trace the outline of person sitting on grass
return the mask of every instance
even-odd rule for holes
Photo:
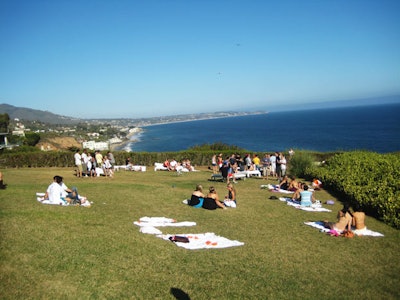
[[[314,178],[312,183],[312,187],[316,190],[317,190],[321,189],[322,185],[322,183],[319,179],[315,178]]]
[[[199,208],[203,206],[203,204],[205,196],[203,193],[203,189],[202,185],[198,184],[192,194],[190,199],[185,202],[183,203],[185,203],[196,208]]]
[[[237,204],[236,197],[236,191],[233,184],[232,183],[228,183],[227,185],[228,193],[225,197],[224,204],[225,206],[232,207],[236,208]]]
[[[336,223],[332,222],[323,221],[324,225],[324,227],[329,229],[334,230],[340,234],[346,230],[350,231],[351,229],[352,220],[353,216],[351,212],[350,211],[350,206],[348,203],[344,203],[343,208],[339,211],[337,216],[338,220]]]
[[[6,189],[7,185],[5,183],[4,185],[3,179],[3,175],[1,171],[0,174],[0,189]]]
[[[359,204],[358,203],[355,207],[355,212],[353,213],[352,226],[354,226],[357,232],[358,231],[366,230],[365,219],[365,214],[362,210]]]
[[[297,181],[295,176],[290,176],[290,182],[288,187],[288,191],[291,191],[296,192],[299,188],[299,182]]]
[[[300,205],[304,207],[311,207],[312,203],[315,202],[314,193],[308,190],[308,185],[304,185],[303,190],[299,192],[300,196]]]
[[[288,190],[289,186],[289,180],[287,175],[283,176],[283,177],[278,186],[279,188],[280,189],[284,190]]]
[[[78,195],[76,190],[74,191],[70,189],[64,184],[63,180],[64,179],[60,176],[57,175],[53,177],[53,181],[48,187],[46,191],[45,195],[41,201],[48,201],[49,204],[66,205],[74,201],[72,200],[74,199],[78,199]]]
[[[292,197],[292,200],[295,201],[299,202],[301,197],[300,194],[300,192],[304,191],[304,186],[306,186],[306,184],[302,182],[299,182],[298,184],[298,188],[294,193]]]
[[[209,189],[209,192],[204,200],[202,207],[206,209],[213,210],[219,208],[226,209],[226,207],[219,201],[219,197],[216,190],[212,185]]]

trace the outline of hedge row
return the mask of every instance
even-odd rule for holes
[[[345,199],[353,204],[358,204],[368,212],[374,212],[379,219],[396,228],[400,228],[400,156],[397,154],[379,154],[371,152],[359,151],[355,151],[335,155],[327,161],[322,167],[312,168],[307,171],[309,176],[314,177],[318,177],[324,184],[328,188],[342,195]]]
[[[3,167],[15,168],[30,167],[74,167],[74,153],[69,151],[59,152],[41,152],[31,152],[5,153],[0,155],[0,166]],[[127,158],[130,157],[133,163],[138,165],[153,166],[155,162],[163,162],[167,159],[171,159],[173,158],[178,161],[182,161],[184,159],[189,159],[194,166],[207,166],[211,164],[211,158],[215,153],[215,151],[192,151],[170,152],[137,152],[133,153],[131,152],[117,151],[113,153],[116,161],[116,165],[124,165]],[[231,155],[232,151],[221,151],[224,157]],[[244,156],[245,153],[238,153]],[[106,151],[101,154],[106,155]]]

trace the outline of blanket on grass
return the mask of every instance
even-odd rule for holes
[[[48,200],[44,200],[45,193],[38,192],[36,193],[37,199],[37,201],[41,203],[42,204],[54,205],[63,206],[75,206],[77,205],[70,204],[67,202],[55,203],[51,202]],[[91,207],[91,203],[92,204],[94,203],[90,201],[85,197],[81,196],[79,196],[80,201],[81,200],[85,199],[84,203],[83,203],[78,206],[87,207]]]
[[[136,225],[140,227],[139,231],[143,233],[150,234],[159,235],[163,233],[158,229],[155,227],[164,227],[169,226],[173,227],[190,226],[194,226],[197,224],[194,222],[187,222],[189,221],[182,222],[178,222],[174,219],[163,217],[149,217],[145,216],[136,221],[132,222]]]
[[[316,204],[312,204],[312,206],[311,207],[307,207],[301,206],[299,202],[295,201],[290,198],[280,197],[279,200],[282,201],[286,202],[287,204],[296,208],[299,209],[306,211],[319,212],[331,212],[331,210],[329,209],[323,208],[319,200]]]
[[[379,237],[383,237],[384,235],[378,232],[373,231],[366,228],[361,230],[357,230],[353,228],[352,230],[355,235],[360,236],[368,236]],[[329,233],[327,232],[331,231],[323,226],[323,222],[319,221],[315,221],[317,222],[304,222],[304,224],[318,229],[321,231],[319,232]]]
[[[291,194],[295,192],[291,191],[290,191],[282,189],[279,188],[279,185],[274,185],[269,184],[265,185],[261,185],[260,188],[263,189],[267,189],[272,192],[276,192],[280,193]]]
[[[135,221],[134,224],[141,227],[151,226],[154,227],[163,227],[170,226],[174,227],[189,226],[194,226],[197,224],[194,222],[190,222],[186,221],[182,222],[178,222],[174,219],[163,217],[146,217],[148,216],[140,218],[138,221]]]
[[[225,248],[244,245],[244,243],[236,240],[230,240],[224,237],[219,236],[214,233],[203,233],[201,234],[178,234],[175,236],[185,237],[189,239],[189,243],[179,242],[174,242],[177,246],[192,250],[200,249]],[[157,237],[170,241],[170,238],[176,235],[166,234],[168,235],[157,235]]]
[[[176,220],[171,218],[161,217],[142,217],[138,221],[132,222],[136,225],[140,227],[140,232],[154,235],[165,240],[171,241],[176,236],[183,237],[187,238],[189,242],[184,242],[174,241],[176,245],[184,248],[193,250],[196,249],[224,248],[243,245],[244,243],[238,241],[232,240],[219,236],[215,235],[215,233],[193,234],[185,234],[173,235],[169,234],[163,235],[161,231],[157,227],[161,227],[172,226],[176,227],[183,226],[194,226],[197,224],[194,222],[176,222]]]

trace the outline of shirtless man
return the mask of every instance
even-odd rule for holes
[[[361,211],[362,210],[358,207],[356,207],[355,210],[357,210],[353,213],[352,226],[353,226],[358,230],[366,229],[365,222],[365,213]]]

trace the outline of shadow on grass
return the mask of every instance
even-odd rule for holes
[[[170,291],[171,293],[176,299],[181,300],[190,300],[190,299],[189,295],[180,289],[178,288],[171,288]]]

